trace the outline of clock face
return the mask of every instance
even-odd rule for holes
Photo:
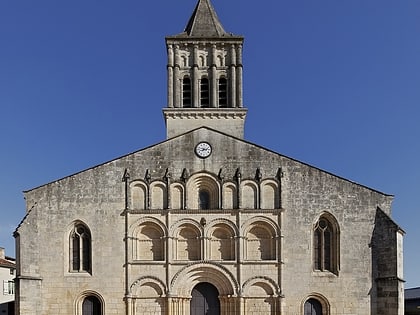
[[[195,152],[199,157],[204,158],[208,157],[211,154],[212,150],[212,149],[209,143],[205,142],[199,142],[195,148]]]

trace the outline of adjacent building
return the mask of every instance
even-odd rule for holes
[[[167,107],[163,109],[167,135],[164,141],[25,192],[27,214],[15,232],[18,262],[17,277],[17,310],[20,315],[150,314],[155,315],[224,314],[351,315],[403,315],[404,296],[402,266],[402,250],[403,232],[391,217],[392,196],[353,182],[245,140],[244,123],[247,114],[242,91],[243,66],[242,61],[243,37],[225,31],[209,0],[199,0],[183,33],[166,37],[167,56]]]
[[[416,288],[405,289],[405,315],[416,315],[420,314],[420,287]]]
[[[14,258],[6,256],[4,248],[0,247],[0,280],[3,289],[0,295],[0,315],[14,315],[14,309],[15,291],[14,282],[16,266]]]

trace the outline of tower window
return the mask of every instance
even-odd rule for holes
[[[227,82],[226,78],[220,78],[219,81],[219,107],[227,107]]]
[[[206,78],[202,78],[200,84],[200,99],[201,107],[209,107],[209,80]]]
[[[182,88],[182,97],[183,107],[191,107],[191,82],[190,78],[186,77],[183,79]]]

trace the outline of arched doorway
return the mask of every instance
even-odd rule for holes
[[[89,296],[85,298],[82,304],[82,315],[102,315],[101,303],[99,299],[97,297],[93,296]]]
[[[322,304],[317,300],[313,298],[311,298],[307,300],[304,305],[304,315],[322,315]]]
[[[220,315],[220,304],[218,296],[219,296],[219,292],[215,286],[207,282],[203,282],[196,285],[192,291],[192,298],[190,304],[190,315]]]

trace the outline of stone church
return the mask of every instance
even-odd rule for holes
[[[183,32],[166,38],[167,56],[167,107],[163,109],[167,133],[167,140],[25,192],[27,214],[15,231],[17,257],[16,300],[17,315],[139,315],[235,315],[277,314],[292,315],[403,315],[402,242],[404,233],[391,217],[392,196],[361,185],[244,140],[244,123],[247,111],[243,104],[242,59],[243,37],[226,32],[209,0],[199,0]]]

